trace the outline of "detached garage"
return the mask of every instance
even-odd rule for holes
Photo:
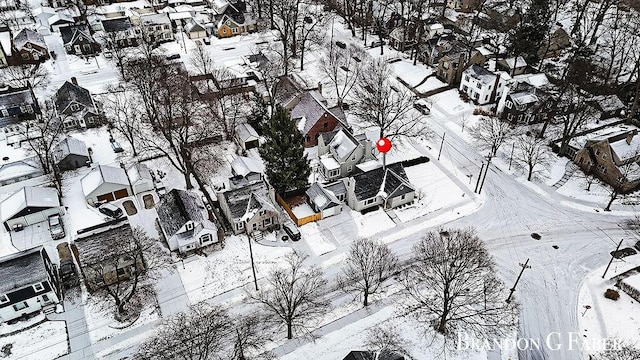
[[[126,197],[132,194],[128,178],[126,172],[121,167],[115,167],[99,165],[91,170],[86,176],[81,179],[81,184],[87,203],[91,205],[99,201],[112,201]]]
[[[60,206],[57,190],[53,188],[27,187],[23,187],[22,189],[14,193],[0,203],[0,215],[3,224],[7,231],[18,228],[21,228],[41,222],[47,221],[50,215],[58,214],[63,215],[65,209]]]

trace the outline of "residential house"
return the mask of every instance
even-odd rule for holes
[[[569,47],[571,43],[571,39],[568,33],[560,26],[552,33],[550,38],[543,41],[537,53],[538,57],[541,58],[557,57],[557,56],[561,55],[563,49]]]
[[[102,26],[106,34],[106,40],[109,48],[117,47],[122,48],[134,46],[138,46],[140,42],[141,31],[139,27],[134,27],[128,17],[106,19],[102,20]]]
[[[132,191],[130,182],[124,169],[117,167],[103,165],[99,165],[94,168],[86,175],[81,180],[81,185],[86,200],[88,204],[92,205],[99,201],[112,201],[132,195]]]
[[[302,90],[290,77],[286,76],[281,76],[277,82],[274,87],[276,89],[274,102],[281,105],[286,109],[290,110],[294,108],[299,102],[302,96]],[[266,94],[265,101],[270,101],[269,97],[268,99],[269,94]]]
[[[58,32],[64,27],[74,25],[75,23],[73,16],[63,12],[58,11],[52,16],[47,19],[48,24],[50,29],[54,32]]]
[[[481,1],[479,0],[446,0],[447,7],[461,12],[471,12],[475,11],[478,7]]]
[[[16,88],[8,86],[2,88],[0,84],[0,128],[3,129],[3,133],[5,138],[24,132],[24,128],[19,125],[24,121],[40,119],[41,114],[40,107],[31,86]]]
[[[235,127],[236,140],[243,150],[249,150],[253,148],[257,148],[259,145],[259,136],[257,132],[250,124],[246,123],[241,123]]]
[[[503,72],[494,73],[474,63],[463,72],[459,90],[465,94],[477,104],[482,105],[492,103],[502,95],[506,85],[511,78],[509,75]]]
[[[164,196],[156,208],[158,215],[161,228],[171,251],[176,251],[183,253],[204,247],[219,242],[218,229],[216,225],[210,220],[204,205],[195,193],[177,189],[173,189]]]
[[[78,25],[73,25],[60,28],[60,32],[66,53],[74,55],[95,55],[100,52],[100,45],[95,40],[91,34],[87,25],[83,24]]]
[[[510,86],[503,94],[499,103],[497,112],[502,120],[507,120],[515,124],[530,124],[536,122],[540,103],[540,100],[536,94],[536,88],[527,83],[517,83],[512,86],[513,90]]]
[[[11,38],[11,33],[8,31],[2,31],[0,34],[0,68],[8,67],[12,60],[11,57],[12,53]]]
[[[610,119],[616,117],[623,117],[625,113],[626,107],[622,102],[617,95],[599,95],[601,96],[596,96],[589,100],[589,104],[600,113],[600,120]]]
[[[73,170],[90,165],[91,158],[87,148],[84,142],[68,135],[65,139],[60,142],[53,148],[52,155],[55,166],[57,166],[60,171]]]
[[[343,178],[352,174],[356,169],[356,164],[373,159],[371,141],[367,139],[364,135],[357,137],[353,136],[347,129],[341,129],[340,130],[324,133],[318,138],[318,154],[320,165],[320,172],[326,180],[333,180]]]
[[[190,19],[190,20],[186,22],[183,29],[189,39],[197,39],[207,37],[207,33],[205,27],[201,25],[194,19]]]
[[[0,186],[11,184],[42,176],[44,173],[38,161],[35,157],[31,158],[0,164]]]
[[[50,57],[47,45],[42,35],[34,31],[25,28],[21,30],[14,36],[12,44],[12,57],[14,62],[19,63],[40,63],[46,61]]]
[[[71,82],[67,81],[60,87],[54,96],[53,100],[56,112],[62,119],[65,129],[82,128],[90,128],[98,126],[102,124],[102,118],[97,105],[90,92],[86,89],[78,85],[76,79],[72,77]]]
[[[221,16],[216,25],[216,36],[220,38],[226,38],[253,32],[257,31],[257,22],[247,13],[227,11],[224,15]]]
[[[291,109],[291,117],[298,125],[298,129],[304,137],[304,146],[309,147],[316,146],[319,137],[321,133],[332,131],[338,127],[347,128],[346,118],[343,111],[338,107],[328,108],[326,100],[322,96],[320,92],[314,90],[304,93],[301,97],[299,102]]]
[[[101,287],[121,282],[130,278],[133,273],[144,271],[145,267],[145,261],[139,252],[135,259],[131,257],[132,251],[122,244],[129,244],[134,235],[129,222],[124,222],[117,225],[78,235],[71,246],[74,253],[78,252],[76,257],[87,287],[91,292]]]
[[[264,178],[265,167],[262,160],[248,157],[239,156],[235,158],[231,164],[232,171],[232,175],[241,177],[251,184],[251,182],[262,181]]]
[[[587,140],[583,147],[575,153],[574,162],[586,173],[592,173],[606,183],[619,189],[624,193],[634,191],[638,189],[640,185],[640,137],[636,126],[620,126],[617,131],[606,134]]]
[[[164,13],[156,14],[142,15],[140,18],[140,22],[142,29],[142,33],[148,43],[156,44],[175,40],[172,26],[168,14]]]
[[[24,228],[24,227],[46,221],[50,215],[64,214],[64,207],[61,206],[58,195],[57,190],[53,188],[26,186],[12,194],[0,203],[0,215],[4,226],[7,231]]]
[[[364,172],[360,172],[349,177],[346,181],[347,195],[346,200],[349,207],[356,211],[365,211],[380,206],[386,209],[394,208],[406,204],[411,203],[415,197],[415,188],[409,181],[401,164],[390,164],[384,169],[380,167]]]
[[[12,254],[0,258],[0,306],[0,324],[40,311],[53,312],[56,304],[62,299],[61,287],[53,264],[45,249],[42,247]]]
[[[135,161],[132,165],[127,168],[126,172],[132,187],[133,194],[139,194],[145,192],[154,190],[154,179],[148,167],[143,164]]]
[[[457,85],[460,81],[464,69],[467,64],[468,52],[468,48],[456,41],[450,44],[448,43],[441,45],[438,51],[439,58],[437,61],[437,66],[435,74],[438,79],[450,85]]]
[[[496,69],[503,71],[512,76],[524,74],[526,71],[528,66],[524,58],[520,56],[516,57],[518,58],[513,57],[504,59],[499,59],[496,63]]]
[[[279,222],[279,213],[275,205],[275,195],[272,189],[268,188],[265,182],[257,182],[240,188],[218,193],[218,199],[222,212],[231,225],[233,230],[234,234],[248,233],[273,229]]]
[[[307,199],[307,201],[315,213],[320,213],[323,219],[324,218],[341,213],[344,202],[344,197],[346,194],[346,188],[343,181],[338,181],[327,185],[322,185],[317,182],[311,185],[305,192]],[[342,195],[342,199],[339,199],[331,189],[338,188]]]

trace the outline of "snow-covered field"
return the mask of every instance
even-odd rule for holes
[[[11,346],[10,351],[10,355],[2,358],[8,360],[12,359],[29,360],[46,360],[55,359],[67,353],[68,351],[66,326],[64,321],[46,321],[36,326],[28,329],[21,332],[10,336],[0,337],[0,349],[7,345]]]

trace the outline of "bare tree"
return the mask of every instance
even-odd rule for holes
[[[36,120],[23,122],[19,125],[20,129],[20,134],[26,143],[28,148],[33,151],[36,155],[44,173],[46,174],[55,173],[53,154],[54,148],[61,139],[64,132],[64,127],[63,120],[51,109],[45,109],[40,120]]]
[[[368,306],[369,296],[378,292],[384,282],[395,274],[398,270],[398,259],[396,255],[392,253],[387,245],[370,239],[365,238],[356,240],[352,245],[344,267],[343,272],[338,278],[338,285],[344,292],[355,292],[363,295],[363,305]]]
[[[190,57],[191,63],[197,74],[203,75],[206,74],[212,74],[215,68],[214,63],[214,59],[204,46],[196,46],[195,50],[192,52]]]
[[[107,88],[108,95],[104,97],[104,110],[108,120],[109,125],[121,134],[131,146],[134,157],[138,155],[138,144],[142,129],[142,122],[141,115],[143,110],[137,98],[133,92],[120,84],[116,85],[109,85]]]
[[[573,137],[574,137],[590,123],[595,121],[597,114],[596,110],[588,104],[586,99],[578,94],[576,91],[566,91],[564,100],[561,100],[567,110],[565,114],[560,116],[562,122],[561,127],[562,132],[560,146],[559,155],[566,155],[569,149],[569,143]]]
[[[482,150],[488,150],[488,157],[492,158],[496,156],[497,152],[502,145],[513,136],[513,130],[510,124],[495,117],[482,117],[470,130],[471,137],[478,143],[478,147]]]
[[[266,310],[273,315],[277,322],[286,326],[288,339],[293,339],[294,329],[306,329],[305,323],[325,314],[331,305],[324,297],[326,293],[327,282],[324,278],[321,270],[314,266],[305,269],[302,264],[308,256],[294,251],[286,255],[287,268],[283,269],[278,269],[271,272],[267,278],[268,284],[268,290],[262,289],[256,293],[250,293],[250,297],[256,302],[263,305]]]
[[[300,50],[300,70],[304,70],[304,56],[305,50],[311,50],[315,46],[321,44],[326,34],[327,23],[332,14],[323,10],[323,8],[319,0],[306,0],[300,11],[300,16],[303,20],[298,23],[296,30],[297,31],[296,40],[298,42],[297,46]]]
[[[295,57],[297,48],[296,39],[296,32],[302,19],[299,17],[302,0],[282,0],[280,1],[270,1],[270,5],[273,9],[273,15],[272,27],[278,34],[282,47],[276,50],[281,57],[285,75],[289,74],[289,62],[291,57]]]
[[[131,48],[126,47],[122,47],[118,45],[119,36],[117,32],[104,32],[100,38],[104,44],[110,54],[110,61],[115,64],[119,71],[121,77],[123,81],[128,81],[127,71],[126,66],[130,56],[133,51]],[[84,0],[77,0],[82,1]]]
[[[388,64],[382,59],[372,59],[365,64],[361,72],[361,76],[354,90],[355,104],[352,109],[352,113],[357,116],[370,127],[379,127],[379,137],[414,136],[424,135],[427,130],[413,110],[413,95],[407,90],[402,87],[394,87],[390,81],[393,76]]]
[[[368,54],[359,48],[354,46],[350,46],[345,49],[339,49],[337,47],[331,47],[331,50],[327,56],[320,59],[319,67],[323,74],[327,76],[335,89],[336,95],[338,99],[338,104],[342,106],[343,101],[355,86],[362,75],[363,64],[369,60]]]
[[[171,360],[175,359],[194,360],[225,359],[224,354],[226,340],[231,332],[231,320],[226,310],[218,307],[213,307],[203,302],[196,305],[192,305],[187,312],[183,312],[164,320],[153,336],[141,345],[135,357],[142,360]]]
[[[628,194],[632,191],[637,189],[640,184],[640,164],[637,163],[640,161],[640,149],[636,149],[627,154],[622,154],[620,161],[624,162],[613,169],[609,169],[609,173],[604,175],[608,177],[609,181],[606,182],[610,185],[609,192],[609,201],[603,211],[610,211],[610,208],[613,203],[619,196]]]
[[[50,84],[50,73],[45,67],[38,64],[23,64],[21,65],[11,66],[0,71],[0,83],[14,87],[26,87],[29,85],[34,88],[44,88]]]
[[[402,355],[408,359],[412,358],[408,350],[412,346],[407,340],[403,339],[397,328],[389,325],[390,326],[377,326],[371,329],[367,332],[367,336],[364,348],[372,350],[371,358],[366,360],[375,360],[388,357],[393,358],[391,355]]]
[[[423,322],[447,339],[455,337],[457,331],[464,331],[478,339],[502,335],[513,329],[517,319],[514,302],[506,303],[507,294],[503,283],[497,276],[494,262],[482,241],[477,237],[472,229],[454,229],[444,231],[427,233],[413,249],[416,262],[405,274],[404,284],[410,300],[405,305],[406,313],[411,314],[419,321]]]
[[[233,323],[233,335],[232,333],[233,353],[232,360],[247,360],[257,358],[268,358],[272,355],[269,352],[261,354],[264,346],[270,339],[265,335],[271,332],[267,325],[268,323],[264,316],[253,314],[250,315],[238,316]]]
[[[527,169],[527,180],[530,182],[534,174],[544,170],[550,165],[550,161],[549,150],[545,141],[534,136],[530,136],[523,134],[515,139],[515,151],[514,158],[518,164]]]

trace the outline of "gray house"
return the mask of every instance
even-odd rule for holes
[[[347,194],[347,203],[350,208],[357,211],[364,211],[373,207],[382,206],[386,209],[394,208],[406,204],[411,203],[415,197],[415,188],[409,181],[402,165],[397,163],[389,165],[385,169],[379,168],[356,174],[348,178],[346,182]]]
[[[73,170],[90,164],[90,156],[87,148],[84,142],[75,138],[68,136],[53,149],[53,159],[55,163],[61,171],[69,170]]]
[[[341,129],[339,130],[321,134],[318,139],[318,154],[321,166],[320,169],[325,179],[332,180],[343,178],[352,174],[356,169],[356,164],[373,159],[371,142],[363,136],[355,137],[347,130]]]
[[[76,128],[89,128],[101,125],[101,117],[99,109],[90,92],[86,89],[78,85],[76,79],[72,77],[71,82],[67,81],[58,89],[53,99],[55,105],[56,113],[62,117],[65,129]]]
[[[266,230],[274,228],[279,222],[278,211],[275,205],[275,196],[265,183],[261,181],[237,189],[231,190],[217,194],[221,209],[224,215],[232,226],[234,234],[247,233]]]
[[[234,160],[231,164],[233,176],[239,176],[243,178],[249,182],[253,182],[262,180],[265,169],[264,164],[261,160],[248,157],[241,157],[241,156],[234,159]]]
[[[344,199],[344,193],[341,194],[342,200],[338,199],[335,193],[331,189],[335,187],[343,189],[346,193],[346,188],[341,180],[327,186],[323,186],[316,182],[307,189],[305,193],[308,203],[315,212],[321,214],[323,218],[341,213]]]

